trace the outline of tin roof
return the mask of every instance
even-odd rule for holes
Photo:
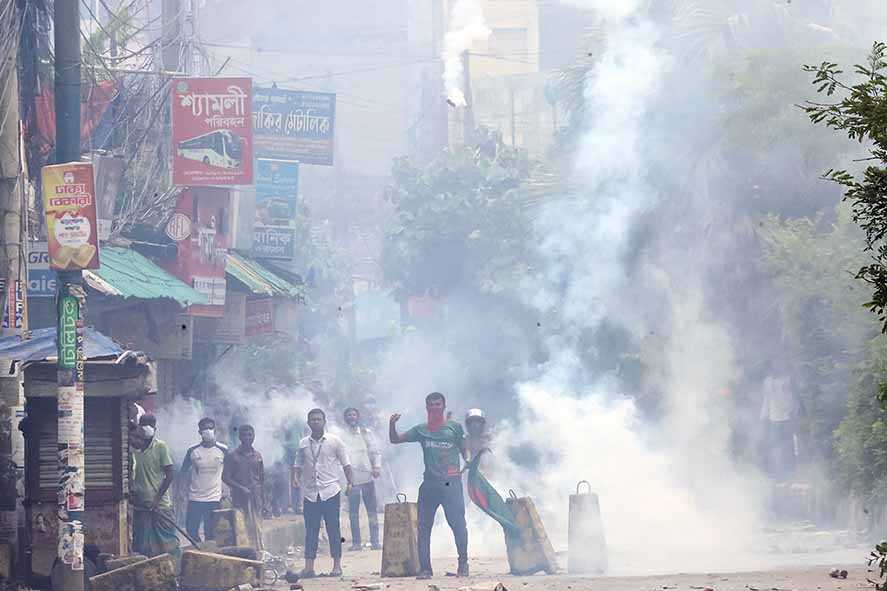
[[[302,289],[281,277],[257,261],[235,252],[229,252],[227,257],[226,272],[248,288],[251,293],[272,296],[297,297],[302,294]]]
[[[33,330],[29,339],[23,340],[17,335],[0,338],[0,359],[23,362],[43,361],[49,359],[55,359],[57,355],[56,327]],[[117,342],[88,326],[85,330],[85,339],[84,348],[87,359],[116,358],[125,351]]]
[[[176,301],[183,306],[208,303],[206,296],[195,290],[157,265],[146,257],[131,249],[111,246],[102,246],[100,253],[101,268],[84,272],[84,279],[91,288],[108,295],[126,298],[151,299],[169,298]]]

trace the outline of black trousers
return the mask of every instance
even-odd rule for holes
[[[348,496],[350,525],[352,534],[352,544],[355,546],[361,546],[360,518],[359,520],[360,504],[362,497],[367,514],[370,534],[370,541],[373,546],[379,546],[379,530],[377,505],[375,483],[371,481],[367,483],[353,486],[351,494]]]
[[[436,480],[426,479],[419,488],[418,501],[418,547],[420,570],[431,572],[430,545],[431,534],[438,507],[443,506],[445,517],[453,532],[459,561],[467,560],[468,535],[466,523],[463,490],[461,478],[443,480]]]
[[[342,557],[342,540],[340,528],[340,508],[341,494],[339,493],[325,501],[320,500],[319,496],[312,500],[303,498],[303,511],[305,526],[305,548],[304,557],[311,560],[316,559],[317,554],[321,519],[324,521],[330,545],[330,554],[333,559]]]
[[[204,541],[213,540],[215,536],[214,531],[215,521],[212,512],[220,508],[220,501],[209,502],[188,501],[186,513],[186,529],[189,535],[196,541],[202,541],[199,535],[200,524],[203,523],[204,533]]]

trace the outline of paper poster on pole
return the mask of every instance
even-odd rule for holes
[[[73,386],[59,386],[58,391],[58,442],[62,444],[79,445],[83,439],[84,403],[83,391]],[[71,460],[70,454],[68,460],[69,464]]]
[[[58,270],[79,270],[99,268],[99,257],[93,167],[92,163],[73,163],[45,166],[42,172],[44,203],[50,262],[50,268]]]

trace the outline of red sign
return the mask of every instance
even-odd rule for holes
[[[177,242],[178,255],[174,262],[164,266],[174,275],[207,297],[208,305],[191,305],[190,313],[195,316],[221,317],[224,313],[226,282],[225,273],[228,252],[229,202],[229,190],[217,188],[191,188],[181,192],[173,217],[189,226],[190,230],[185,238]]]
[[[246,303],[245,320],[245,337],[252,337],[265,334],[269,334],[273,332],[274,322],[273,303],[271,298],[248,299]]]
[[[99,267],[99,259],[93,167],[92,163],[75,163],[44,166],[42,173],[44,201],[50,263],[51,269],[68,270],[95,269]]]
[[[181,186],[212,185],[249,185],[253,183],[252,81],[248,78],[173,78],[172,83],[172,124],[173,184]]]

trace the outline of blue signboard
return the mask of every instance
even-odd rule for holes
[[[256,171],[256,224],[289,226],[295,218],[299,179],[299,166],[297,162],[263,159],[258,159]]]
[[[329,93],[308,92],[271,88],[254,88],[252,105],[255,154],[256,158],[265,158],[296,161],[306,164],[333,165],[336,94]]]
[[[56,272],[50,269],[47,243],[45,242],[30,242],[28,248],[28,278],[27,297],[56,297],[56,286],[57,277]]]
[[[259,258],[286,260],[291,260],[294,256],[295,234],[295,229],[291,228],[275,226],[266,226],[256,225],[254,235],[252,253],[254,257]]]

